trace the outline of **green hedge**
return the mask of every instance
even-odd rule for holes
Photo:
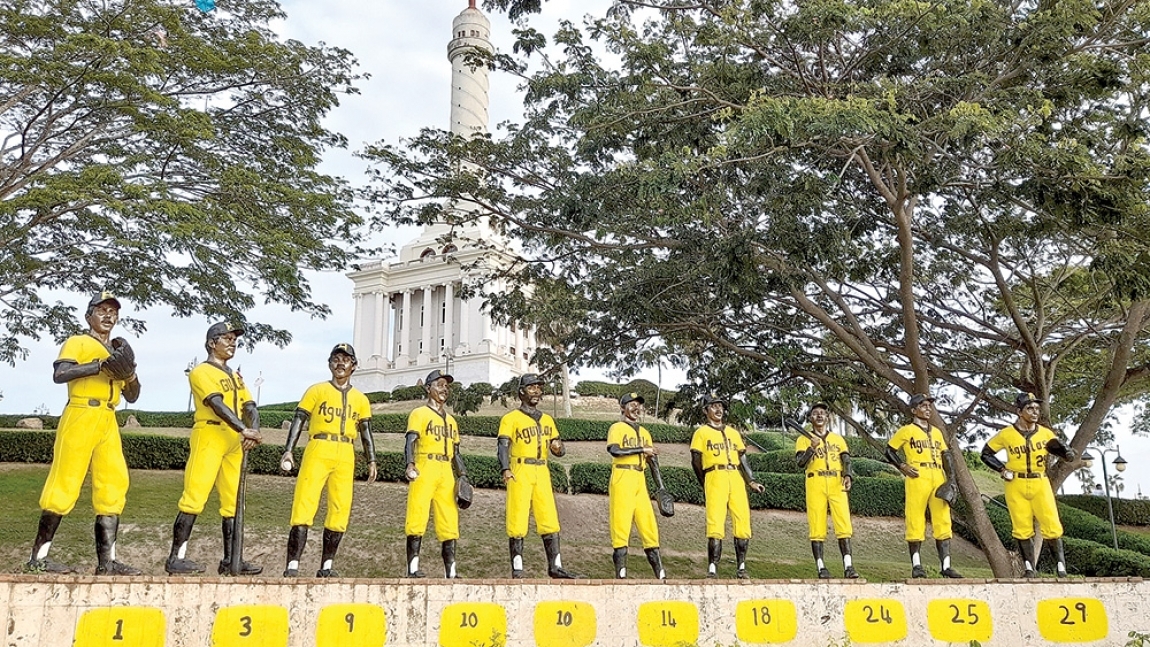
[[[798,474],[803,473],[804,469],[799,467],[795,459],[795,451],[787,449],[781,449],[773,451],[746,455],[753,472],[757,475],[764,472],[786,474]]]
[[[1114,515],[1116,523],[1120,525],[1146,526],[1150,525],[1150,500],[1137,500],[1113,498]],[[1066,495],[1057,497],[1059,502],[1074,508],[1088,512],[1109,523],[1109,512],[1106,497],[1090,495]]]
[[[1088,576],[1114,577],[1131,576],[1150,577],[1150,553],[1143,552],[1147,542],[1142,535],[1119,531],[1118,535],[1120,550],[1114,550],[1111,546],[1109,524],[1089,514],[1060,503],[1059,512],[1064,528],[1064,543],[1068,572]],[[1016,543],[1013,538],[1008,510],[989,502],[985,507],[998,537],[1008,549],[1015,550]],[[1054,562],[1050,551],[1045,545],[1039,561],[1039,569],[1045,572],[1054,572]],[[963,524],[955,524],[955,532],[978,546],[977,537]],[[1003,502],[1001,495],[994,499]]]
[[[59,416],[40,415],[28,414],[19,414],[15,415],[0,415],[0,427],[9,428],[15,428],[17,423],[21,420],[27,418],[37,418],[41,420],[44,429],[54,429],[57,427]]]
[[[125,459],[130,469],[167,470],[183,470],[190,454],[188,438],[124,433],[122,439]],[[41,431],[0,431],[0,462],[35,463],[51,463],[55,434]],[[473,486],[484,488],[503,488],[503,482],[496,458],[487,456],[464,455],[463,459]],[[276,475],[282,475],[279,465],[284,448],[279,445],[259,445],[248,454],[249,473]],[[405,467],[402,452],[376,452],[378,480],[403,483]],[[570,484],[564,468],[557,463],[549,463],[553,488],[558,492],[569,492]],[[363,481],[367,475],[367,465],[357,444],[356,478]],[[294,451],[296,466],[302,461],[303,448],[298,446]]]
[[[855,479],[850,498],[853,513],[863,516],[902,516],[904,490],[901,480],[863,477]],[[764,493],[750,493],[750,506],[755,509],[768,509],[805,510],[805,476],[797,474],[762,473],[756,473],[756,479],[766,487]],[[607,494],[612,467],[604,463],[579,463],[571,466],[572,493]],[[695,504],[704,503],[704,493],[691,469],[678,467],[661,467],[664,484],[677,501]],[[649,491],[655,490],[649,471],[647,477]]]
[[[1103,546],[1091,541],[1067,537],[1063,541],[1068,573],[1091,577],[1150,577],[1150,557],[1130,550],[1115,550],[1108,546]],[[1039,561],[1039,571],[1054,573],[1055,569],[1054,553],[1045,546]]]
[[[785,449],[789,446],[793,447],[793,441],[783,436],[777,432],[754,432],[746,434],[746,438],[748,444],[753,444],[761,450],[765,452]]]

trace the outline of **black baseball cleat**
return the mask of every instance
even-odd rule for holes
[[[853,566],[849,566],[844,569],[844,578],[849,579],[857,579],[860,577],[859,573],[855,570]]]
[[[829,570],[825,568],[819,568],[818,571],[818,579],[831,579],[831,574]]]
[[[50,559],[46,557],[42,559],[31,560],[25,564],[25,571],[29,573],[70,574],[77,573],[76,569],[70,566]]]
[[[262,572],[262,567],[243,561],[241,561],[240,575],[247,575],[245,576],[257,575]],[[218,565],[218,574],[223,575],[230,575],[231,573],[230,561],[225,561],[221,560]]]
[[[548,576],[553,579],[580,579],[580,576],[568,572],[559,566],[548,570]]]
[[[283,577],[287,578],[291,578],[298,577],[299,573],[298,569],[288,569],[283,572]]]
[[[955,579],[963,579],[963,576],[953,568],[949,567],[941,571],[941,575],[946,578]]]
[[[317,571],[316,576],[318,578],[332,578],[339,577],[338,572],[333,569],[322,569]]]
[[[96,575],[118,575],[135,576],[143,574],[141,570],[118,561],[114,560],[108,563],[97,565],[95,572]]]
[[[165,571],[171,575],[179,575],[196,574],[205,572],[205,568],[192,560],[186,559],[179,558],[168,560],[165,565]]]
[[[912,573],[911,577],[915,579],[926,578],[927,576],[924,568],[920,565],[916,565],[912,567]]]
[[[750,579],[748,573],[746,569],[738,569],[736,573],[736,578],[738,579],[745,580]]]

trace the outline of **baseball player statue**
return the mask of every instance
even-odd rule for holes
[[[309,439],[305,448],[294,492],[287,546],[285,577],[296,577],[299,573],[299,565],[323,490],[327,489],[327,509],[324,525],[321,565],[315,577],[338,577],[333,567],[334,558],[347,527],[352,503],[355,466],[354,440],[360,437],[368,467],[367,483],[373,483],[377,475],[374,445],[370,428],[371,408],[367,397],[351,385],[350,380],[357,366],[356,352],[350,344],[340,343],[331,350],[327,362],[332,379],[310,386],[299,402],[290,425],[280,468],[289,473],[293,462],[293,450],[300,437],[304,422],[308,424]]]
[[[185,468],[183,493],[178,503],[179,512],[173,526],[173,541],[165,569],[168,574],[187,574],[204,572],[202,566],[186,557],[187,545],[197,516],[202,512],[214,484],[218,493],[223,537],[223,558],[219,563],[218,574],[230,574],[231,552],[236,529],[237,496],[244,453],[262,442],[257,406],[241,376],[226,364],[236,353],[237,340],[244,332],[242,326],[227,321],[209,326],[204,344],[209,357],[188,374],[195,407],[189,458]],[[240,574],[257,575],[263,568],[241,561]]]
[[[1076,450],[1063,444],[1050,429],[1039,424],[1042,401],[1031,393],[1019,393],[1015,401],[1018,414],[1014,424],[1001,430],[984,445],[980,457],[986,465],[1000,474],[1005,481],[1005,497],[1012,523],[1012,536],[1016,539],[1024,564],[1024,577],[1035,578],[1039,554],[1033,549],[1034,523],[1038,524],[1043,539],[1052,542],[1056,558],[1056,577],[1067,577],[1062,536],[1063,532],[1052,487],[1046,476],[1046,468],[1051,454],[1069,462],[1077,458]],[[1007,457],[1005,465],[996,455],[1005,450]]]
[[[122,449],[120,433],[114,411],[121,397],[132,403],[138,399],[141,387],[135,372],[134,352],[124,339],[109,337],[118,320],[121,303],[109,292],[103,292],[90,299],[85,315],[90,330],[66,340],[53,367],[53,382],[67,384],[68,402],[58,423],[51,466],[39,502],[42,512],[30,560],[25,567],[32,572],[75,573],[72,567],[47,558],[59,522],[75,507],[90,464],[92,476],[92,497],[95,514],[95,538],[98,563],[96,575],[139,575],[142,571],[116,560],[116,543],[120,515],[123,510],[129,485],[129,475]]]
[[[819,579],[829,579],[831,575],[824,562],[824,545],[827,533],[827,517],[829,512],[844,564],[844,577],[853,579],[860,577],[853,565],[850,542],[853,532],[851,521],[848,496],[852,483],[851,459],[845,438],[829,430],[830,410],[825,402],[816,402],[807,416],[813,431],[808,435],[800,435],[796,442],[796,462],[806,473],[806,502],[811,545]]]
[[[626,560],[632,525],[637,527],[640,539],[656,578],[665,580],[666,576],[661,560],[658,528],[645,477],[648,462],[658,453],[648,430],[638,423],[646,399],[636,393],[626,393],[620,399],[623,420],[615,423],[609,428],[607,436],[607,451],[612,457],[612,470],[609,486],[609,521],[616,578],[626,579]]]
[[[954,494],[954,475],[946,442],[941,430],[930,423],[934,410],[934,398],[925,394],[914,394],[907,403],[912,411],[913,421],[896,432],[889,441],[884,457],[906,477],[904,505],[907,541],[911,559],[913,578],[923,578],[927,575],[921,563],[920,553],[921,545],[925,539],[926,513],[929,508],[933,533],[940,561],[940,573],[947,578],[959,578],[963,577],[951,566],[950,545],[952,530],[950,505]],[[902,460],[898,453],[901,449],[905,453],[906,461]]]
[[[746,457],[746,447],[739,432],[723,422],[728,408],[726,401],[710,394],[702,400],[707,422],[694,432],[691,444],[692,467],[705,495],[706,534],[708,541],[708,578],[716,578],[721,555],[727,514],[730,514],[735,547],[738,579],[747,579],[746,556],[752,534],[747,487],[756,492],[764,492],[764,486],[756,481]]]
[[[427,392],[426,404],[412,411],[408,417],[404,448],[406,477],[409,483],[405,524],[407,577],[420,578],[427,576],[419,567],[421,544],[432,510],[434,510],[436,535],[441,543],[441,554],[446,578],[456,578],[456,548],[459,535],[459,509],[455,496],[456,476],[463,477],[467,473],[459,450],[460,434],[456,419],[446,411],[446,403],[453,377],[436,369],[431,371],[424,380],[424,387]]]
[[[513,578],[523,578],[523,542],[528,530],[529,515],[534,512],[537,531],[543,542],[548,563],[548,576],[557,579],[575,579],[579,577],[563,569],[560,550],[560,526],[553,492],[547,454],[563,457],[565,450],[554,419],[537,408],[542,396],[543,381],[537,374],[523,374],[519,380],[518,393],[521,406],[502,417],[497,437],[497,457],[507,492],[506,505],[506,531],[508,536]]]

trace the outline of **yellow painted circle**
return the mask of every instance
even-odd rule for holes
[[[1066,643],[1092,642],[1107,639],[1109,631],[1108,619],[1105,607],[1100,600],[1089,598],[1055,598],[1038,601],[1036,610],[1037,622],[1040,633],[1044,639],[1051,642]]]
[[[463,645],[503,645],[507,639],[507,622],[505,609],[500,605],[492,603],[457,603],[446,606],[440,616],[439,643],[442,647],[457,647]]]
[[[386,616],[384,610],[378,606],[370,604],[348,604],[327,605],[320,611],[316,631],[316,647],[380,647],[386,643]]]
[[[640,644],[650,647],[679,647],[683,644],[694,644],[698,642],[699,630],[698,609],[694,603],[682,601],[660,601],[644,603],[640,606],[638,616],[638,630]]]
[[[91,609],[84,612],[77,623],[74,647],[163,647],[166,634],[166,621],[162,609],[147,607],[110,607]]]
[[[588,603],[563,601],[549,601],[537,603],[534,613],[534,634],[535,644],[539,647],[586,647],[595,641],[597,630],[597,620],[594,607]]]
[[[933,638],[940,641],[969,643],[971,641],[989,641],[993,633],[993,623],[989,606],[985,601],[959,598],[957,599],[937,599],[929,602],[927,612],[929,629]]]
[[[894,599],[860,599],[847,602],[844,613],[844,622],[850,641],[857,643],[874,643],[891,642],[903,639],[907,634],[907,627],[905,611],[901,602]]]
[[[752,600],[740,601],[736,608],[736,630],[739,641],[754,644],[775,644],[789,642],[797,636],[798,624],[796,607],[792,601],[783,599],[758,599]]]
[[[264,605],[241,605],[222,608],[217,612],[212,631],[212,647],[286,647],[288,638],[288,613],[286,608],[280,606]]]

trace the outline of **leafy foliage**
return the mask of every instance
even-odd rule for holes
[[[352,193],[344,181],[316,171],[323,150],[345,146],[344,137],[327,129],[322,120],[343,94],[355,92],[354,58],[345,50],[281,40],[271,25],[285,16],[274,0],[235,3],[225,12],[202,13],[190,4],[153,0],[12,0],[0,6],[0,274],[0,360],[13,363],[25,354],[21,340],[48,333],[59,339],[79,329],[73,307],[44,300],[45,289],[90,293],[107,288],[126,299],[125,316],[141,306],[168,305],[179,316],[239,319],[259,301],[276,302],[323,317],[329,308],[312,300],[302,270],[342,269],[361,253],[360,217],[351,209]],[[249,320],[245,343],[265,339],[287,344],[289,332]],[[125,318],[124,324],[141,331],[144,322]]]
[[[580,28],[565,22],[550,39],[525,25],[540,1],[491,0],[524,22],[513,55],[496,57],[496,64],[524,79],[526,117],[503,137],[466,140],[430,129],[400,146],[380,142],[363,153],[379,167],[370,195],[389,223],[484,221],[523,244],[524,256],[501,276],[514,287],[490,302],[495,317],[520,321],[540,307],[565,321],[551,341],[570,365],[637,366],[651,347],[664,348],[664,359],[689,371],[683,405],[706,391],[733,395],[731,417],[745,427],[823,399],[860,434],[884,438],[905,419],[907,395],[932,389],[941,396],[939,420],[954,445],[979,439],[1011,418],[1014,391],[1035,391],[1044,401],[1044,416],[1079,450],[1106,429],[1113,405],[1145,400],[1150,369],[1150,208],[1146,201],[1150,168],[1144,117],[1150,101],[1145,7],[1115,0],[1066,5],[832,0],[812,3],[789,0],[619,1]],[[997,573],[1009,567],[964,462],[958,460],[959,484]],[[460,200],[483,206],[472,213],[450,211]],[[1070,467],[1055,463],[1051,478],[1058,484]]]

